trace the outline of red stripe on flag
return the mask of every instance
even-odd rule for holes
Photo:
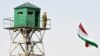
[[[86,31],[84,29],[81,23],[80,23],[79,27],[84,33],[88,35]]]
[[[89,43],[87,41],[85,44],[85,47],[89,47]]]

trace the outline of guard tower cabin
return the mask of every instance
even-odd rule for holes
[[[40,26],[40,8],[28,2],[26,3],[25,3],[19,6],[14,8],[14,27],[35,27],[39,28]]]

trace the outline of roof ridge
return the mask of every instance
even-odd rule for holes
[[[17,8],[24,8],[22,7],[26,8],[24,7],[34,8],[41,9],[35,5],[28,2],[25,3],[20,5],[16,7],[15,6],[15,10]]]

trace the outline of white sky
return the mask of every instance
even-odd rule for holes
[[[78,28],[79,23],[82,22],[83,25],[88,33],[90,38],[94,39],[98,44],[99,46],[100,42],[100,33],[99,35],[100,31],[99,32],[100,25],[98,24],[100,24],[99,20],[100,16],[100,0],[0,0],[0,23],[1,21],[0,28],[0,56],[9,56],[9,51],[8,53],[9,48],[10,40],[9,32],[7,30],[3,29],[3,19],[9,17],[7,18],[11,17],[15,17],[13,15],[13,10],[14,12],[13,8],[26,2],[29,2],[36,5],[37,6],[41,8],[41,15],[42,13],[42,12],[47,11],[48,15],[48,18],[51,18],[52,22],[52,29],[48,31],[47,30],[44,38],[44,41],[45,51],[46,56],[100,56],[100,47],[98,48],[94,48],[96,47],[91,46],[88,48],[84,47],[84,42],[77,36]]]

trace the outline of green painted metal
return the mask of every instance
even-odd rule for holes
[[[40,8],[39,8],[36,6],[30,3],[25,3],[15,8],[14,9],[14,27],[40,27]]]
[[[40,9],[40,8],[28,2],[26,3],[25,3],[16,7],[15,6],[15,10],[17,8],[27,8],[25,7],[30,8]]]

